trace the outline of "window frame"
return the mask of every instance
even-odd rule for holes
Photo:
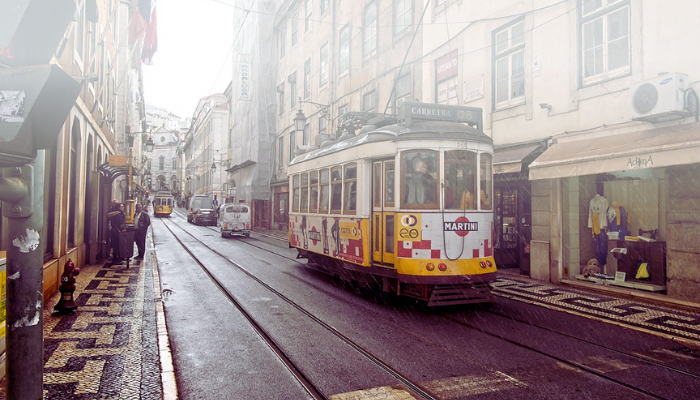
[[[328,168],[324,168],[319,171],[319,205],[318,214],[328,214],[330,211],[330,200],[331,196],[330,175],[330,171]],[[324,197],[324,190],[325,188],[326,198],[325,205],[323,201]]]
[[[338,65],[338,71],[339,75],[345,73],[349,73],[350,67],[351,38],[351,33],[350,26],[351,25],[347,24],[341,28],[339,32],[339,42]]]
[[[372,0],[363,8],[363,18],[362,35],[363,41],[362,45],[363,53],[363,63],[377,55],[378,39],[378,8],[376,0]],[[369,11],[374,11],[372,16]]]
[[[393,35],[395,40],[403,37],[411,32],[413,21],[413,0],[393,0]]]
[[[319,69],[319,86],[321,87],[325,86],[328,82],[328,63],[329,59],[328,48],[329,46],[327,42],[320,46],[319,57],[320,62]]]
[[[629,0],[600,0],[600,5],[588,10],[584,9],[586,4],[593,3],[579,0],[578,8],[579,12],[579,28],[580,42],[579,55],[580,63],[579,78],[581,86],[590,86],[599,83],[631,74],[632,52],[631,4]],[[616,68],[610,68],[611,58],[611,44],[624,38],[626,46],[626,63]],[[626,36],[619,36],[614,40],[610,40],[610,17],[619,13],[624,13],[626,28]],[[601,42],[588,49],[587,32],[588,27],[593,26],[600,21],[600,35]],[[593,73],[586,76],[589,62],[586,54],[593,51]],[[596,56],[598,49],[602,53],[597,55],[601,58],[600,65],[596,66]],[[596,67],[600,67],[602,71],[595,71]],[[595,37],[597,31],[593,31],[592,36]]]
[[[347,215],[353,215],[357,214],[357,182],[358,166],[356,162],[343,164],[343,173],[342,214]],[[354,170],[354,177],[347,177],[349,176],[348,172]]]
[[[305,5],[305,31],[306,33],[310,32],[312,28],[313,6],[313,0],[306,0]]]
[[[304,98],[307,99],[311,96],[311,58],[309,58],[305,61],[304,66],[304,73],[303,92]]]
[[[493,105],[494,109],[502,109],[526,103],[525,102],[525,83],[526,78],[525,57],[526,46],[525,37],[525,18],[521,17],[510,22],[496,29],[492,33],[492,51],[493,63],[492,67],[493,75],[492,87],[493,95]],[[500,80],[499,73],[503,67],[508,80],[503,80],[506,85],[507,99],[499,99]],[[514,93],[514,87],[517,82],[521,82],[521,87],[518,94]],[[503,33],[507,33],[507,39],[503,42],[499,38]],[[518,27],[522,28],[522,33],[516,31]],[[518,68],[518,72],[514,73],[514,68]],[[500,65],[505,61],[506,65]],[[501,49],[503,43],[505,47]]]
[[[330,169],[330,214],[341,214],[342,212],[343,194],[342,196],[343,184],[343,166],[335,166]],[[339,192],[337,192],[337,202],[338,208],[335,207],[336,201],[336,187],[340,187]],[[337,171],[338,178],[334,180],[333,176]]]
[[[319,170],[314,170],[309,172],[309,212],[314,213],[318,213],[319,205],[319,197],[320,193],[319,188]]]

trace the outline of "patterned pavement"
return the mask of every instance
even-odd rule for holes
[[[62,316],[53,315],[53,308],[60,298],[60,292],[44,303],[44,399],[164,399],[161,362],[158,339],[160,335],[158,311],[163,309],[154,295],[159,286],[151,257],[147,258],[138,264],[112,266],[98,265],[84,266],[76,280],[76,289],[74,297],[79,309],[74,313]],[[169,361],[169,354],[163,359]]]
[[[75,300],[79,307],[76,313],[64,316],[52,316],[54,305],[58,302],[60,292],[44,303],[44,399],[175,399],[177,394],[160,294],[156,262],[149,234],[147,246],[149,256],[139,265],[109,267],[102,265],[84,266],[76,280]],[[700,347],[700,312],[622,298],[618,295],[579,289],[570,286],[539,282],[510,272],[499,272],[499,280],[493,285],[495,295],[625,326]],[[285,240],[286,237],[273,232],[255,232],[264,235]],[[0,389],[0,400],[5,397]]]
[[[677,307],[660,305],[623,298],[617,295],[573,288],[567,286],[540,282],[519,276],[500,272],[498,281],[494,285],[494,294],[499,296],[542,306],[639,330],[700,348],[700,311],[685,311]],[[663,301],[663,296],[656,295],[657,300]]]

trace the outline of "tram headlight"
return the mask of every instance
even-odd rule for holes
[[[489,260],[487,260],[486,263],[489,268],[493,266],[493,263]]]
[[[480,261],[479,264],[482,269],[488,268],[487,267],[487,263],[484,261]]]
[[[444,272],[445,270],[446,272],[447,266],[447,265],[443,263],[440,263],[438,266],[438,268],[439,270]]]
[[[436,268],[435,267],[433,263],[430,263],[426,264],[426,268],[428,271],[432,271]]]

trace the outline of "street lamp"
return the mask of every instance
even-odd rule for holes
[[[329,105],[317,103],[310,101],[306,101],[299,98],[299,109],[294,119],[295,129],[297,131],[303,131],[306,126],[306,117],[301,109],[301,104],[305,103],[314,105],[319,112],[321,118],[329,119],[330,113],[329,109]]]
[[[147,152],[152,152],[154,148],[154,142],[152,138],[150,136],[145,143],[145,147]]]

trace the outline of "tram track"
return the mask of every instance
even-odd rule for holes
[[[610,382],[642,395],[657,399],[670,399],[646,389],[628,383],[621,379],[617,379],[586,365],[535,347],[523,341],[512,338],[472,323],[467,322],[458,318],[444,315],[437,316],[450,322],[473,330],[535,353]],[[593,346],[602,350],[635,360],[649,367],[656,368],[661,368],[673,373],[700,380],[700,375],[692,372],[666,365],[652,358],[636,353],[626,352],[597,342],[572,335],[572,334],[501,313],[490,309],[485,309],[482,311],[492,315],[532,327],[548,333],[558,335],[567,339],[576,341],[582,344]],[[280,298],[296,308],[372,361],[390,373],[422,398],[429,399],[434,398],[417,383],[412,382],[397,372],[395,376],[393,369],[353,341],[342,334],[263,282],[241,267],[182,228],[177,226],[189,235],[216,254],[226,259]],[[294,258],[284,256],[254,242],[260,239],[249,238],[241,242],[248,245],[290,261],[297,262]],[[246,313],[246,318],[250,317]]]
[[[161,220],[166,229],[170,232],[175,239],[205,273],[214,284],[251,325],[255,332],[260,336],[309,394],[313,399],[325,399],[329,398],[322,393],[278,344],[245,308],[225,286],[206,266],[198,256],[194,254],[169,225],[173,225],[205,247],[212,253],[220,257],[231,265],[235,267],[280,299],[291,306],[322,327],[350,347],[394,378],[414,395],[426,400],[438,400],[417,383],[413,381],[383,361],[377,356],[308,311],[303,307],[275,289],[260,279],[242,266],[207,244],[183,228],[177,222]],[[254,246],[284,259],[295,261],[297,260],[277,254],[261,246]]]

